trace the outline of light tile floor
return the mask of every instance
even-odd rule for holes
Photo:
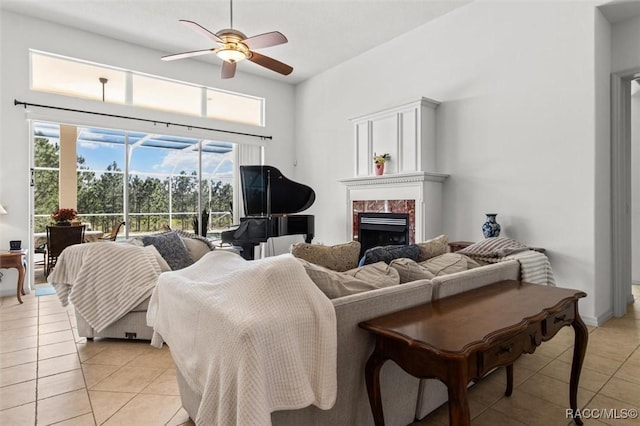
[[[61,307],[55,295],[36,297],[33,292],[22,299],[26,302],[19,306],[15,297],[0,298],[0,425],[194,425],[181,407],[172,358],[168,348],[157,349],[144,342],[99,339],[88,341],[77,336],[75,316],[73,309]],[[496,425],[570,425],[565,415],[573,337],[572,330],[566,327],[553,339],[539,347],[534,354],[522,356],[515,364],[515,390],[510,398],[504,397],[505,371],[498,371],[470,389],[470,407],[473,426]],[[590,337],[579,389],[579,406],[583,408],[640,410],[640,289],[634,286],[635,303],[630,305],[626,317],[610,320],[600,328],[590,327]],[[415,425],[448,425],[448,408],[446,404]],[[639,425],[639,419],[585,419],[585,425]]]

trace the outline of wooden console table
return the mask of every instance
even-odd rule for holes
[[[571,325],[576,333],[570,381],[570,409],[577,414],[577,393],[579,378],[587,346],[588,331],[578,312],[578,300],[587,295],[581,291],[507,280],[360,323],[360,327],[373,333],[376,338],[376,346],[365,367],[366,384],[372,411],[376,426],[384,425],[379,376],[382,365],[390,358],[406,371],[418,378],[437,378],[448,386],[450,425],[468,426],[470,422],[467,389],[468,382],[482,377],[497,367],[506,365],[507,377],[506,397],[511,394],[513,387],[513,362],[524,353],[533,353],[542,342],[550,340],[563,326]],[[576,416],[573,420],[582,426],[581,419]]]
[[[23,249],[22,250],[0,251],[0,268],[15,268],[18,270],[17,291],[17,299],[21,305],[23,302],[20,295],[25,295],[24,288],[24,280],[25,274],[24,257],[27,253],[27,250]]]

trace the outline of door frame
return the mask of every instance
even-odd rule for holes
[[[633,299],[632,293],[631,260],[632,256],[631,233],[631,84],[640,69],[611,74],[611,191],[612,269],[613,315],[620,318],[626,314],[627,306]]]

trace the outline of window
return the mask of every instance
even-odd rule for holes
[[[90,225],[91,229],[109,232],[114,224],[124,219],[127,224],[127,235],[156,232],[168,227],[194,232],[194,219],[205,209],[209,215],[208,236],[215,236],[232,224],[231,202],[233,195],[234,144],[224,142],[96,128],[77,128],[77,139],[72,141],[60,141],[60,125],[40,122],[34,124],[35,159],[34,164],[35,190],[35,232],[43,232],[50,221],[50,214],[59,207],[59,155],[61,143],[74,143],[77,162],[77,203],[80,220]]]
[[[198,87],[167,80],[141,75],[133,75],[133,80],[132,84],[133,90],[132,105],[145,108],[158,109],[180,113],[188,115],[201,116],[201,105],[202,89]]]
[[[102,100],[102,93],[103,85],[98,78],[107,78],[108,82],[105,86],[105,102],[125,104],[125,90],[126,75],[124,71],[112,68],[105,68],[95,65],[78,61],[64,60],[58,57],[31,53],[31,88],[34,90],[88,99]]]
[[[256,124],[264,127],[264,120],[263,116],[264,106],[264,100],[260,98],[256,98],[245,96],[238,96],[235,94],[218,90],[207,89],[207,117],[249,124]]]
[[[74,59],[35,50],[31,50],[31,89],[44,92],[80,98],[97,100],[106,102],[130,105],[137,107],[167,111],[187,115],[210,118],[264,127],[265,103],[263,98],[211,88],[86,61]]]

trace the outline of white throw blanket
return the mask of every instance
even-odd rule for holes
[[[71,302],[86,321],[98,332],[102,330],[125,315],[134,307],[150,296],[160,273],[160,267],[152,250],[129,244],[109,242],[98,242],[70,246],[63,250],[48,281],[55,288],[57,296],[64,307]]]
[[[161,347],[163,340],[169,344],[174,361],[191,389],[202,396],[195,419],[196,425],[254,425],[271,425],[271,411],[301,408],[312,404],[322,409],[330,409],[335,402],[337,389],[336,368],[336,350],[337,344],[335,311],[332,304],[309,278],[301,264],[289,254],[252,261],[247,261],[237,255],[219,250],[207,254],[195,264],[181,270],[163,273],[152,296],[147,313],[147,323],[154,328],[153,346]]]
[[[556,285],[551,266],[548,258],[545,254],[532,250],[528,250],[504,257],[504,260],[517,259],[520,264],[521,280],[530,283],[554,286]]]

